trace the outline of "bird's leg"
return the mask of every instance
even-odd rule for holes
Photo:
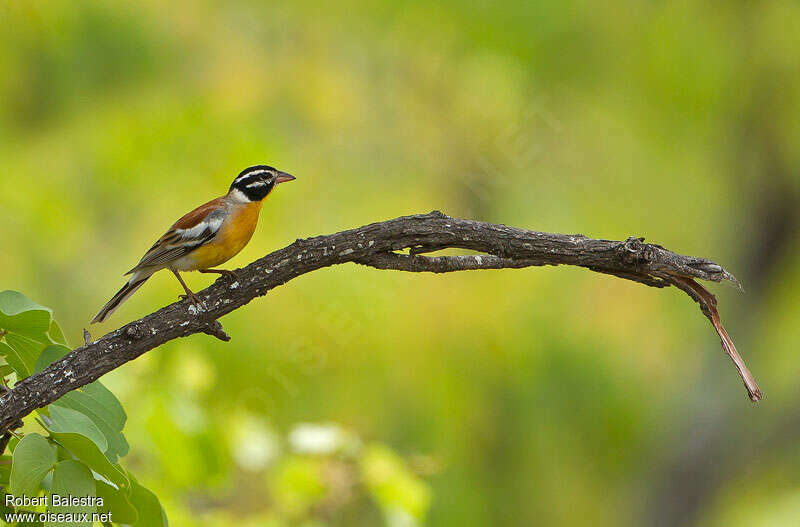
[[[192,303],[199,307],[203,306],[202,302],[197,295],[190,290],[182,278],[178,271],[172,269],[172,271],[183,287],[187,295],[179,295],[179,298],[183,299],[187,298],[191,299]]]
[[[240,280],[238,273],[236,271],[220,269],[203,269],[198,271],[201,273],[212,274],[219,274],[225,277],[238,281]]]

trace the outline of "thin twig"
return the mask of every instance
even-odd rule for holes
[[[719,335],[723,349],[731,359],[740,375],[751,400],[758,403],[762,398],[762,393],[755,380],[736,348],[731,338],[722,324],[717,308],[717,302],[716,297],[701,285],[691,278],[676,276],[665,278],[685,292],[699,304],[703,313],[709,320]]]

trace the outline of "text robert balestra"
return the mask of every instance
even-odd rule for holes
[[[102,507],[104,504],[103,498],[94,496],[81,496],[50,494],[37,497],[21,496],[13,496],[7,493],[5,496],[5,506],[10,507],[62,507],[66,506],[77,507]]]

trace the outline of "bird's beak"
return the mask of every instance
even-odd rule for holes
[[[278,174],[276,178],[276,184],[277,184],[290,181],[297,179],[295,177],[287,173],[283,172],[278,172]]]

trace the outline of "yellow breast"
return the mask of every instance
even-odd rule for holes
[[[211,268],[226,262],[239,253],[249,242],[255,230],[262,205],[262,202],[254,202],[238,206],[224,223],[216,237],[210,242],[194,251],[190,255],[195,262],[198,270]]]

